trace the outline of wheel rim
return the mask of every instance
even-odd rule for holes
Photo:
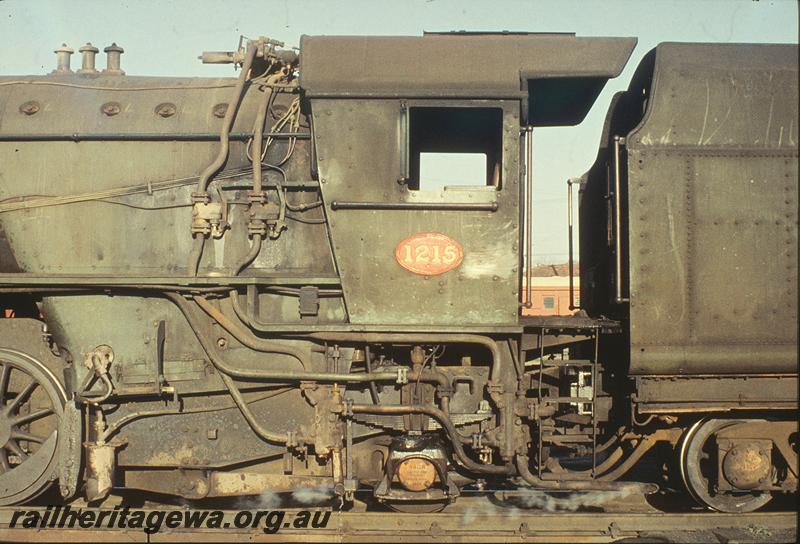
[[[769,492],[716,492],[711,485],[716,479],[717,467],[715,434],[726,427],[740,423],[740,420],[721,420],[711,419],[699,421],[688,430],[681,445],[680,454],[680,466],[683,482],[690,495],[699,503],[721,512],[734,513],[750,512],[759,509],[770,501],[772,497]]]
[[[56,458],[57,432],[66,399],[65,391],[51,371],[39,361],[23,353],[13,350],[0,348],[0,505],[18,504],[34,498],[47,488],[56,476]]]

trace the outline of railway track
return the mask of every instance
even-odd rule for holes
[[[673,542],[762,543],[795,542],[797,535],[797,515],[793,512],[767,512],[742,515],[699,512],[666,513],[635,506],[624,500],[605,511],[553,511],[504,506],[477,497],[462,499],[451,509],[435,514],[408,514],[356,511],[331,511],[324,527],[299,529],[286,520],[272,534],[263,530],[271,521],[257,523],[256,527],[236,528],[237,510],[222,510],[221,526],[217,528],[162,528],[149,535],[140,528],[26,528],[19,525],[10,527],[16,508],[0,508],[0,542],[194,542],[373,542],[383,540],[395,542],[612,542]],[[157,511],[182,516],[193,510],[174,506],[145,507],[141,509],[147,516]],[[304,509],[287,508],[281,520],[296,519]],[[73,504],[72,508],[97,515],[102,510]],[[46,507],[33,507],[28,510],[44,515]],[[323,516],[326,510],[311,508],[311,512]],[[612,511],[624,507],[627,511]]]

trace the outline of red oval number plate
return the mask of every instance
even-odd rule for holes
[[[464,255],[463,249],[458,242],[440,233],[419,233],[403,240],[397,245],[395,252],[395,258],[402,267],[413,273],[426,276],[440,275],[461,265]]]

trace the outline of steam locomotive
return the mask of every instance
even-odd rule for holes
[[[798,488],[797,368],[798,48],[788,45],[663,43],[644,56],[627,91],[613,96],[594,166],[567,186],[579,197],[580,306],[572,316],[522,316],[531,299],[532,131],[539,127],[576,125],[584,119],[607,81],[619,75],[637,43],[634,38],[583,38],[568,34],[430,33],[420,37],[303,36],[299,51],[267,38],[244,41],[236,51],[203,53],[203,62],[235,64],[236,78],[161,78],[124,75],[119,45],[106,47],[107,69],[96,69],[97,47],[81,47],[82,68],[72,71],[68,46],[59,47],[57,68],[46,76],[0,77],[0,438],[0,505],[24,504],[45,491],[95,502],[126,489],[194,500],[316,488],[347,502],[365,497],[400,511],[437,511],[454,502],[466,489],[687,491],[699,504],[724,512],[748,512]],[[429,159],[437,154],[478,157],[469,180],[440,187]]]

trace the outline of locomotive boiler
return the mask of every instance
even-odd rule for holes
[[[345,502],[365,498],[401,511],[436,511],[455,501],[466,489],[631,490],[642,493],[684,489],[700,504],[721,511],[748,512],[797,489],[797,216],[798,98],[796,46],[663,43],[644,57],[628,89],[613,97],[595,163],[585,175],[568,182],[580,195],[580,307],[573,317],[520,316],[530,298],[533,188],[532,131],[539,127],[576,125],[583,120],[607,81],[619,75],[637,43],[634,38],[583,38],[568,34],[430,33],[420,37],[302,37],[299,51],[267,38],[248,40],[236,51],[203,53],[203,62],[235,64],[237,78],[160,78],[125,75],[119,45],[106,47],[107,69],[95,68],[96,47],[82,46],[82,68],[72,71],[68,46],[57,49],[58,65],[48,76],[0,77],[0,409],[0,504],[21,504],[48,490],[96,502],[125,489],[193,499],[209,499],[316,488]],[[470,157],[471,175],[456,183],[437,186],[434,157]]]

